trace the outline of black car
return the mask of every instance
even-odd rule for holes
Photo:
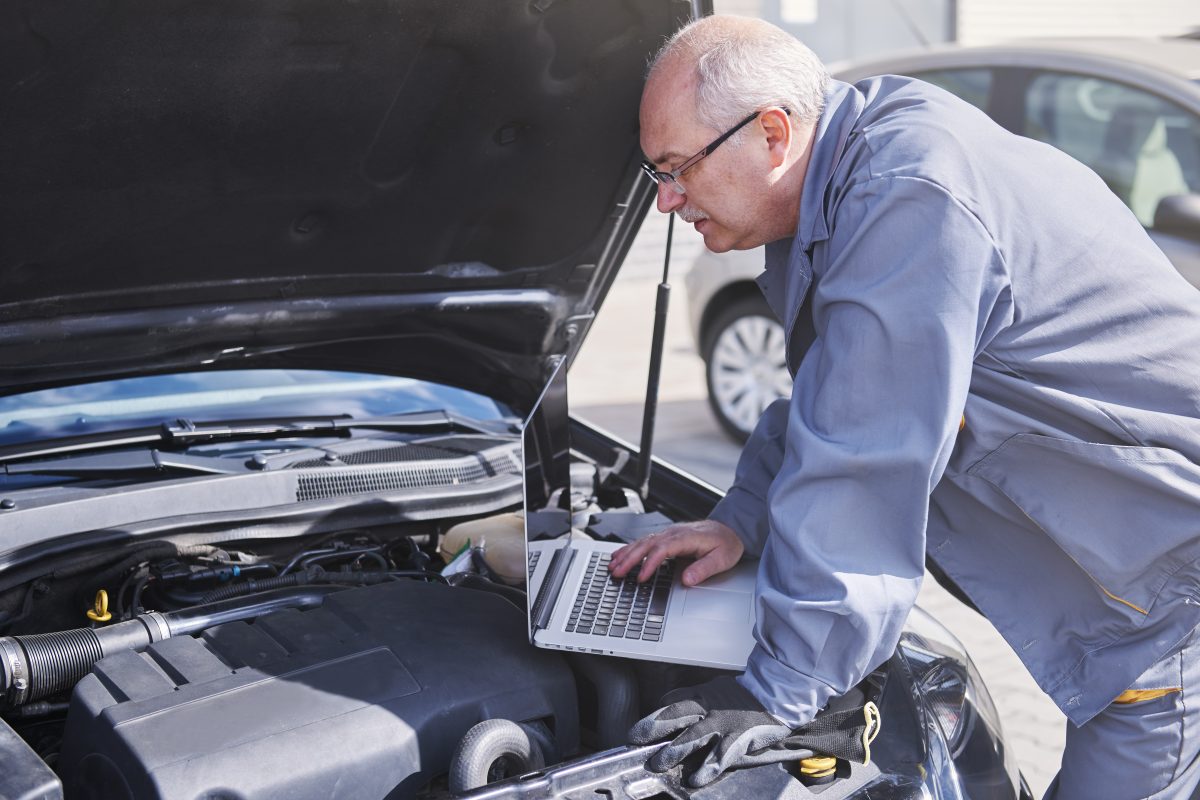
[[[698,791],[642,767],[650,749],[624,746],[626,729],[669,689],[711,678],[713,669],[536,649],[529,644],[520,512],[535,495],[551,510],[568,508],[580,535],[603,536],[601,520],[663,521],[704,517],[718,496],[690,477],[657,462],[645,486],[635,450],[576,421],[546,421],[542,438],[570,456],[569,486],[532,494],[527,417],[551,376],[576,353],[654,194],[639,168],[637,109],[646,58],[694,9],[669,0],[430,3],[413,0],[60,3],[6,3],[1,35],[0,215],[0,797],[191,798],[696,797],[1014,797],[1027,795],[985,690],[954,637],[917,610],[895,655],[858,687],[883,713],[870,764],[839,763],[815,785],[792,764],[739,770]]]

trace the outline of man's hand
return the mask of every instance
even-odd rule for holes
[[[643,582],[649,579],[665,559],[673,557],[686,557],[696,559],[683,573],[682,581],[685,586],[693,586],[714,575],[729,569],[739,562],[744,550],[741,540],[731,528],[713,519],[672,525],[622,548],[614,553],[610,563],[611,573],[621,579],[640,564],[637,580]]]
[[[763,762],[762,753],[791,733],[789,727],[767,712],[751,693],[730,677],[720,677],[703,685],[669,692],[662,700],[667,705],[636,723],[628,735],[633,744],[646,744],[670,740],[646,762],[647,769],[658,772],[673,768],[695,753],[707,751],[702,761],[685,779],[689,786],[700,787],[712,782],[726,770]],[[796,757],[790,754],[783,754],[771,760],[783,760]]]

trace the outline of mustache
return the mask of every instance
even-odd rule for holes
[[[706,213],[689,206],[685,206],[675,212],[678,217],[686,223],[694,223],[708,218]]]

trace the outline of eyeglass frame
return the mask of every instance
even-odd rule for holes
[[[678,194],[682,195],[686,193],[685,188],[679,183],[679,179],[682,174],[708,156],[738,131],[757,118],[768,109],[762,109],[754,112],[723,133],[695,154],[674,170],[668,171],[662,171],[656,170],[653,164],[646,160],[640,162],[640,167],[644,173],[648,175],[655,184],[665,184]],[[780,107],[786,115],[790,115],[790,110],[785,107]]]

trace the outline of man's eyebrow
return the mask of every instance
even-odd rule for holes
[[[672,159],[682,159],[688,157],[677,151],[666,151],[657,158],[652,158],[646,155],[646,160],[652,164],[656,164],[665,163]]]

